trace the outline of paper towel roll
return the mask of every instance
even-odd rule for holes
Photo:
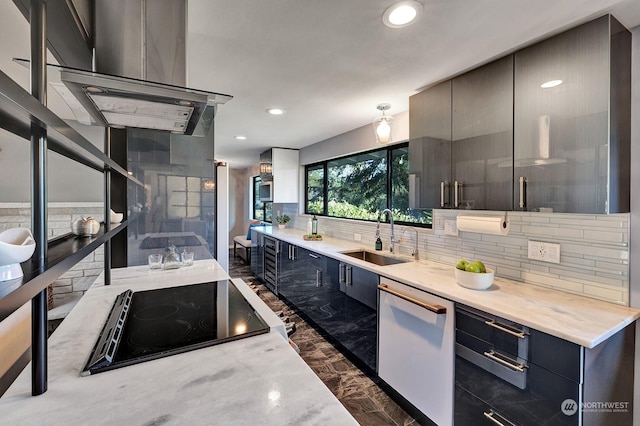
[[[507,221],[505,216],[479,216],[461,215],[457,217],[457,228],[461,231],[499,235],[507,235],[509,230],[509,222]]]

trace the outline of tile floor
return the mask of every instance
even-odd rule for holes
[[[291,339],[300,347],[300,355],[304,360],[354,417],[360,424],[368,426],[387,425],[418,425],[419,423],[393,401],[372,379],[368,377],[328,342],[313,328],[297,315],[295,311],[281,301],[255,278],[248,267],[239,256],[235,258],[230,251],[230,276],[241,278],[249,284],[258,285],[259,295],[264,302],[274,311],[282,311],[292,321],[296,323],[296,330]]]

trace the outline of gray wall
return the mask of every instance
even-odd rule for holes
[[[342,134],[305,147],[300,150],[300,164],[303,165],[311,164],[316,162],[373,149],[382,146],[376,143],[374,131],[372,124],[369,124]],[[402,142],[408,141],[409,137],[409,115],[408,111],[404,111],[393,116],[394,118],[392,125],[392,144]]]
[[[240,235],[246,236],[252,213],[251,198],[251,177],[259,175],[259,167],[257,164],[251,167],[242,169],[230,169],[229,178],[229,246],[232,246],[233,238]]]

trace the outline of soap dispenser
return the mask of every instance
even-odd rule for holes
[[[381,251],[382,249],[382,241],[380,237],[380,230],[379,228],[380,224],[378,221],[376,232],[375,251]]]

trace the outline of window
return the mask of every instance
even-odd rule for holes
[[[307,167],[306,176],[306,201],[307,199],[306,207],[307,213],[314,214],[323,214],[325,209],[324,205],[325,195],[324,197],[325,181],[324,183],[325,169],[324,164],[312,166]]]
[[[260,201],[259,196],[259,190],[261,182],[260,176],[256,176],[252,178],[253,180],[253,189],[252,193],[253,209],[253,219],[268,222],[272,222],[272,202],[264,202]]]
[[[325,216],[376,221],[381,211],[389,207],[394,213],[394,218],[396,222],[422,224],[429,227],[431,223],[431,210],[409,208],[409,171],[408,144],[404,143],[387,148],[374,150],[306,166],[306,191],[305,212],[309,214],[321,214]]]

